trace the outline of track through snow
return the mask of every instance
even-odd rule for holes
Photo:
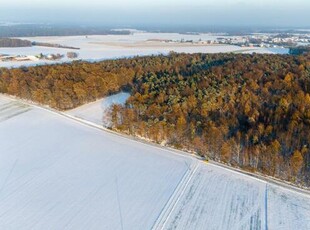
[[[153,230],[158,229],[164,229],[166,224],[175,208],[178,203],[179,202],[187,187],[191,181],[196,172],[198,167],[199,167],[198,162],[196,162],[192,165],[187,165],[188,168],[177,187],[173,193],[169,200],[161,212],[154,225],[152,228]]]
[[[207,165],[204,167],[200,167],[195,177],[185,193],[178,207],[172,215],[173,217],[168,222],[167,229],[254,229],[263,229],[264,219],[265,195],[265,184],[258,182],[253,183],[250,178],[239,178],[239,175],[220,169],[211,165]]]
[[[15,100],[9,99],[0,95],[0,229],[142,229],[195,229],[292,229],[305,230],[310,229],[310,197],[259,179],[212,164],[206,164],[188,155],[178,154],[179,152],[146,144],[115,134],[100,130],[100,126],[63,114],[50,111]]]

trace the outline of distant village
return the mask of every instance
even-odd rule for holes
[[[201,39],[197,41],[181,39],[182,40],[165,40],[162,42],[169,43],[185,43],[205,45],[220,44],[234,45],[242,47],[251,47],[274,48],[287,48],[299,46],[305,46],[310,45],[310,34],[304,34],[300,35],[296,34],[250,34],[252,35],[238,36],[220,36],[215,40],[201,40]]]
[[[8,62],[13,61],[17,62],[26,61],[37,61],[41,60],[54,61],[60,60],[64,58],[65,56],[66,55],[58,54],[43,54],[41,53],[37,55],[16,55],[0,54],[0,62]],[[78,53],[74,52],[67,52],[66,57],[70,59],[74,59],[78,58]]]

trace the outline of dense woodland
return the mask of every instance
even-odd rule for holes
[[[6,38],[0,38],[0,47],[31,47],[32,45],[31,41],[18,39]]]
[[[70,109],[121,90],[131,91],[131,95],[125,106],[115,105],[111,111],[113,129],[183,149],[192,150],[204,156],[252,171],[255,171],[309,186],[310,181],[310,53],[298,56],[286,55],[242,54],[176,54],[172,53],[168,56],[139,57],[131,59],[112,60],[96,63],[76,62],[51,66],[26,67],[18,69],[0,69],[0,92],[6,93],[35,101],[62,110]]]
[[[96,26],[61,25],[39,24],[21,24],[3,25],[2,26],[0,22],[0,38],[13,37],[25,37],[48,36],[71,36],[100,35],[115,34],[117,35],[130,34],[130,31],[124,30],[112,30],[108,28],[104,27]]]
[[[292,47],[289,49],[289,53],[295,55],[299,55],[304,54],[310,52],[310,46],[298,46],[296,47]]]
[[[81,48],[78,48],[70,46],[66,46],[58,44],[47,43],[41,42],[32,42],[28,40],[19,39],[13,38],[0,38],[0,48],[5,47],[14,47],[12,48],[19,47],[23,47],[40,46],[57,48],[72,49],[78,50]]]

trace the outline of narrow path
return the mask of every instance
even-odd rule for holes
[[[157,230],[161,229],[161,230],[165,228],[165,226],[174,210],[180,200],[187,188],[195,174],[199,166],[199,162],[195,161],[188,169],[180,181],[177,187],[173,193],[163,209],[159,215],[152,228],[152,230]]]

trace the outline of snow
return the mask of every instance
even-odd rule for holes
[[[204,167],[200,167],[194,179],[182,197],[176,209],[171,213],[171,217],[164,226],[168,229],[205,229],[207,225],[209,229],[310,229],[310,197],[297,194],[281,188],[253,178],[242,177],[238,174],[229,172],[210,164]]]
[[[191,159],[173,154],[117,136],[81,125],[68,119],[42,110],[29,107],[28,111],[15,116],[2,112],[0,116],[8,119],[0,121],[0,229],[121,229],[121,218],[125,229],[150,229],[164,205],[172,194],[180,179],[186,171],[185,161],[191,163]],[[16,112],[26,106],[14,101]],[[7,106],[7,102],[1,100],[1,108]]]
[[[92,103],[86,104],[70,111],[68,111],[68,114],[72,115],[79,118],[92,122],[96,124],[105,126],[106,127],[110,126],[110,117],[108,114],[109,110],[113,104],[117,104],[124,105],[126,101],[130,96],[130,94],[125,92],[120,92],[120,93],[106,97],[100,100],[98,100]]]
[[[0,229],[190,229],[266,229],[266,224],[269,229],[310,229],[310,197],[280,187],[212,164],[202,162],[188,155],[183,155],[171,150],[138,142],[116,134],[97,129],[51,111],[32,106],[0,96]]]
[[[127,57],[163,54],[167,54],[171,51],[190,53],[208,53],[244,51],[249,52],[253,52],[272,53],[273,51],[258,47],[252,48],[242,47],[231,45],[198,45],[187,43],[180,44],[172,43],[164,43],[159,40],[168,40],[180,41],[181,39],[188,40],[192,40],[196,42],[200,39],[204,41],[209,40],[216,40],[218,36],[210,34],[199,34],[195,35],[189,34],[167,33],[152,33],[140,32],[127,35],[103,35],[81,36],[68,36],[36,37],[29,37],[21,38],[32,41],[48,43],[51,43],[80,48],[80,50],[74,50],[72,51],[79,53],[78,59],[81,59],[91,61]],[[58,53],[64,55],[72,50],[56,48],[33,46],[35,47],[9,48],[0,48],[0,54],[21,55],[29,55],[33,56],[41,53],[46,54],[56,54]],[[17,67],[23,65],[48,64],[71,61],[66,56],[60,61],[47,61],[41,60],[30,62],[32,61],[16,62],[0,62],[0,67]],[[150,40],[158,40],[157,42],[150,42]]]
[[[268,217],[269,229],[310,229],[310,197],[297,196],[291,192],[281,189],[270,186],[268,186]]]
[[[196,176],[186,190],[176,209],[172,213],[171,217],[165,226],[169,229],[205,229],[207,225],[209,229],[265,229],[266,218],[265,199],[265,184],[254,180],[252,178],[240,177],[240,175],[229,172],[209,164],[198,169]]]

